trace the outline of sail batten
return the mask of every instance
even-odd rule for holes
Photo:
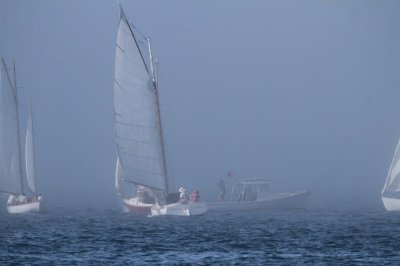
[[[158,157],[146,156],[132,153],[126,152],[120,150],[120,154],[122,153],[123,155],[139,158],[152,160],[156,161],[158,161],[161,159]]]
[[[167,191],[166,179],[163,162],[162,140],[160,135],[160,131],[157,113],[158,107],[158,101],[152,78],[131,27],[121,7],[116,45],[115,56],[114,101],[114,124],[115,138],[117,149],[118,161],[124,176],[124,180],[137,184],[163,191]]]
[[[14,75],[14,81],[12,81],[7,69],[7,67],[3,58],[1,58],[0,67],[0,145],[0,190],[15,194],[19,194],[23,191],[22,182],[21,159],[21,153],[20,149],[18,107],[17,95],[15,83],[15,72]]]
[[[154,125],[140,124],[133,124],[128,122],[120,121],[116,119],[115,122],[116,123],[117,123],[127,126],[141,128],[150,129],[152,130],[157,129]]]
[[[132,168],[127,168],[132,171],[132,170],[142,174],[154,176],[155,175],[159,175],[163,174],[160,172],[148,171],[144,171],[146,170],[130,167]],[[125,180],[131,180],[129,181],[135,182],[135,180],[132,180],[128,178]]]
[[[116,135],[115,137],[118,138],[128,141],[133,142],[147,144],[153,144],[152,142],[143,140],[140,140],[132,138],[119,136]]]

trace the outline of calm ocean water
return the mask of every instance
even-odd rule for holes
[[[310,210],[292,211],[270,211],[263,213],[211,213],[198,217],[149,217],[115,211],[60,211],[43,214],[10,215],[0,214],[0,265],[15,264],[53,265],[144,264],[281,264],[289,265],[298,264],[375,264],[400,264],[400,215],[381,211],[314,211]]]

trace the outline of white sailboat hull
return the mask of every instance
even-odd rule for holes
[[[14,205],[7,205],[7,209],[8,213],[12,214],[23,213],[38,213],[43,211],[42,208],[42,202],[38,201],[34,202],[30,202],[22,204]]]
[[[396,198],[391,198],[382,196],[382,200],[385,208],[387,211],[400,211],[400,199]]]
[[[302,209],[306,207],[308,197],[310,193],[306,191],[291,193],[282,193],[272,194],[269,196],[258,200],[245,202],[216,202],[208,203],[208,207],[209,211],[257,211],[276,209]]]
[[[186,216],[201,215],[207,212],[208,208],[206,203],[202,202],[203,203],[192,203],[190,202],[186,204],[178,203],[160,206],[158,205],[154,205],[151,209],[151,215],[154,216],[174,215],[175,216]]]
[[[129,212],[150,212],[150,210],[153,205],[154,204],[144,203],[142,202],[139,197],[132,197],[134,198],[125,199],[124,197],[123,202],[123,203],[126,208]]]

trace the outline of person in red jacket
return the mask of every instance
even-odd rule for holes
[[[198,202],[200,197],[199,192],[197,189],[195,191],[194,189],[190,196],[190,202]]]

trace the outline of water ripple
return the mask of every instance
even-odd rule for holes
[[[241,214],[225,213],[211,213],[198,217],[148,217],[142,215],[112,211],[103,212],[90,210],[73,212],[64,211],[39,215],[0,215],[0,264],[71,265],[93,264],[98,265],[123,264],[230,264],[234,265],[253,264],[281,264],[285,265],[308,264],[397,264],[400,259],[398,244],[400,240],[400,226],[399,215],[385,212],[360,212],[271,211],[262,214],[252,213]]]

